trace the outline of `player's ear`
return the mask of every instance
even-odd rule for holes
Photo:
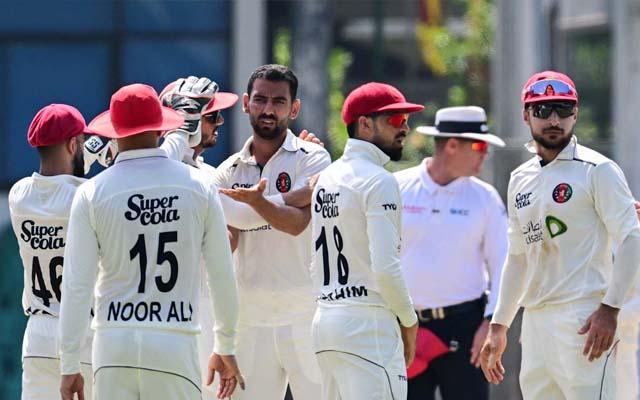
[[[530,117],[529,112],[527,107],[526,106],[523,110],[523,118],[524,122],[528,125],[530,125]]]
[[[295,99],[292,104],[292,106],[291,111],[289,115],[289,119],[293,120],[296,119],[300,111],[301,106],[301,102],[300,99]]]
[[[72,137],[68,139],[67,139],[65,143],[65,147],[69,154],[75,154],[77,150],[78,142],[77,144],[78,138],[76,137]]]
[[[249,112],[249,101],[250,99],[249,94],[245,93],[243,95],[243,111],[248,114]]]

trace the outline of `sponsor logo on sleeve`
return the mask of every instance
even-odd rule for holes
[[[385,203],[387,204],[382,204],[383,209],[387,211],[390,210],[397,210],[397,205],[393,203]]]
[[[281,193],[285,193],[290,191],[291,187],[291,179],[288,173],[286,172],[281,172],[278,176],[276,182],[276,186],[277,190]]]
[[[554,189],[552,193],[552,197],[555,202],[561,204],[569,201],[572,196],[572,187],[567,183],[559,183]]]
[[[525,239],[525,243],[529,245],[543,240],[543,234],[542,225],[541,221],[533,222],[535,221],[529,221],[528,224],[522,227],[522,233]]]

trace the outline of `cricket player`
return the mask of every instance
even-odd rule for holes
[[[322,400],[407,399],[406,368],[414,357],[417,326],[417,317],[402,274],[400,263],[401,197],[396,179],[382,167],[391,160],[399,160],[408,130],[408,118],[410,113],[422,110],[423,106],[407,102],[401,92],[388,84],[368,83],[357,88],[348,95],[342,108],[342,118],[347,126],[349,137],[342,157],[321,173],[312,196],[312,225],[314,253],[311,270],[318,303],[313,323],[313,341],[322,376]]]
[[[283,400],[288,382],[296,400],[319,400],[320,378],[316,360],[312,348],[310,331],[315,306],[309,272],[311,235],[308,226],[310,215],[309,207],[298,208],[285,205],[283,196],[306,186],[309,179],[330,164],[329,153],[320,146],[297,138],[288,128],[289,121],[296,118],[300,109],[300,100],[296,98],[298,80],[292,71],[281,65],[265,65],[256,69],[249,79],[247,91],[243,97],[243,109],[249,116],[253,132],[241,151],[231,156],[216,169],[215,182],[222,192],[234,199],[248,204],[265,219],[266,223],[256,229],[240,229],[234,260],[239,288],[240,312],[237,346],[237,356],[246,378],[252,384],[234,398],[241,399]],[[275,195],[276,201],[268,200]]]
[[[163,150],[157,148],[159,134],[182,126],[185,119],[169,108],[162,107],[155,90],[147,85],[136,84],[123,87],[112,96],[110,109],[93,120],[90,128],[104,137],[117,139],[119,153],[114,165],[79,188],[72,204],[67,247],[65,251],[67,276],[63,281],[63,296],[60,315],[62,383],[62,399],[72,399],[75,393],[82,391],[83,379],[78,373],[80,342],[88,327],[88,321],[79,317],[89,310],[91,296],[95,289],[95,317],[92,324],[95,334],[93,349],[94,395],[96,399],[201,399],[201,383],[197,346],[200,277],[199,259],[204,256],[208,283],[216,315],[214,352],[209,360],[209,384],[216,369],[222,377],[218,397],[229,397],[237,385],[245,386],[233,356],[237,315],[237,295],[225,222],[216,189],[200,171],[168,158]]]
[[[23,340],[22,357],[23,372],[22,379],[22,400],[59,399],[60,365],[57,348],[59,340],[58,329],[64,254],[67,239],[69,211],[76,190],[85,181],[83,171],[83,147],[84,135],[91,133],[86,127],[84,118],[76,108],[63,104],[51,104],[39,110],[29,126],[27,138],[30,145],[38,150],[40,161],[40,170],[14,184],[9,193],[9,206],[12,225],[17,239],[24,268],[24,287],[22,301],[25,314],[29,317]],[[87,398],[91,398],[92,388],[91,357],[91,334],[79,338],[79,369],[87,383],[82,394]],[[89,310],[83,315],[87,323],[91,317]]]
[[[482,367],[488,381],[498,384],[502,380],[505,372],[500,359],[506,346],[506,332],[520,306],[524,307],[521,339],[522,345],[521,387],[524,399],[563,399],[578,400],[608,398],[628,399],[621,393],[615,394],[614,366],[615,362],[612,346],[616,340],[618,313],[635,280],[640,260],[640,228],[635,217],[634,202],[622,171],[615,163],[598,153],[577,143],[574,127],[578,117],[578,93],[574,83],[567,75],[553,71],[544,71],[533,75],[524,86],[522,93],[524,122],[530,127],[533,139],[527,147],[536,155],[512,172],[508,192],[509,228],[509,252],[503,273],[498,302],[481,356]],[[620,243],[613,261],[611,242]]]

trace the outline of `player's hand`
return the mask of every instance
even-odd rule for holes
[[[325,147],[324,143],[313,133],[309,132],[309,131],[305,129],[303,130],[302,130],[298,136],[301,140],[314,143],[319,145],[323,147]]]
[[[582,328],[577,333],[581,335],[588,334],[583,351],[583,356],[588,356],[588,360],[591,361],[598,358],[611,347],[614,341],[617,324],[617,315],[620,310],[601,303],[597,310],[591,314]]]
[[[199,78],[194,76],[190,76],[186,78],[181,78],[177,80],[170,90],[161,93],[160,99],[164,105],[172,108],[185,118],[184,124],[175,131],[187,134],[190,148],[198,145],[201,139],[200,124],[201,111],[216,93],[219,86],[208,78],[204,77]]]
[[[413,326],[407,327],[400,325],[401,335],[404,347],[405,364],[407,368],[411,365],[413,361],[415,356],[416,346],[416,340],[418,329],[418,323],[416,322]]]
[[[640,221],[640,203],[639,201],[635,201],[634,205],[637,216]]]
[[[62,400],[75,400],[74,394],[78,393],[77,394],[77,400],[84,400],[84,381],[82,375],[79,373],[71,375],[62,375],[60,388],[60,392]]]
[[[216,371],[219,377],[220,383],[217,394],[217,398],[220,399],[229,398],[233,393],[236,387],[239,386],[243,391],[245,388],[245,383],[236,361],[235,356],[231,355],[219,355],[214,353],[209,357],[208,368],[208,372],[206,384],[207,386],[212,384],[214,380]]]
[[[487,337],[480,353],[480,361],[483,372],[488,382],[495,384],[499,384],[504,378],[505,369],[504,368],[501,360],[507,344],[507,327],[499,324],[490,324]]]
[[[482,322],[474,334],[474,338],[472,343],[470,363],[474,365],[478,369],[480,366],[480,357],[479,357],[482,346],[485,342],[488,333],[489,327],[489,321],[485,318],[483,318]]]
[[[267,180],[263,177],[258,183],[250,188],[238,188],[234,189],[220,188],[219,192],[228,196],[234,200],[248,204],[253,205],[265,200],[263,195],[266,188]]]

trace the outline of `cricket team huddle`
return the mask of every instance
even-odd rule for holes
[[[638,399],[638,313],[634,305],[640,253],[640,231],[635,200],[617,163],[578,143],[574,131],[579,109],[578,90],[569,76],[552,70],[533,74],[522,88],[522,119],[532,133],[526,147],[533,156],[510,173],[506,208],[495,188],[477,177],[491,147],[504,147],[506,142],[489,131],[485,110],[476,106],[448,107],[437,110],[434,126],[419,126],[416,131],[434,138],[434,153],[418,165],[392,174],[383,165],[401,158],[411,115],[424,109],[390,85],[371,81],[352,90],[345,99],[341,114],[349,136],[341,157],[333,163],[321,140],[305,130],[296,136],[288,126],[302,111],[296,74],[286,66],[268,63],[252,72],[244,95],[222,92],[210,78],[190,76],[170,82],[159,94],[148,84],[125,85],[112,95],[109,108],[89,122],[71,105],[51,104],[38,111],[28,128],[27,141],[39,152],[39,170],[15,183],[8,194],[11,219],[24,268],[23,308],[28,320],[22,347],[22,399],[191,399],[282,400],[286,395],[298,400],[433,400],[438,390],[443,400],[488,400],[490,383],[500,384],[508,373],[502,363],[509,328],[522,307],[520,386],[524,400]],[[204,163],[203,152],[216,145],[224,111],[239,102],[250,123],[250,136],[241,149],[216,167]],[[91,179],[84,179],[96,162],[105,168]]]

